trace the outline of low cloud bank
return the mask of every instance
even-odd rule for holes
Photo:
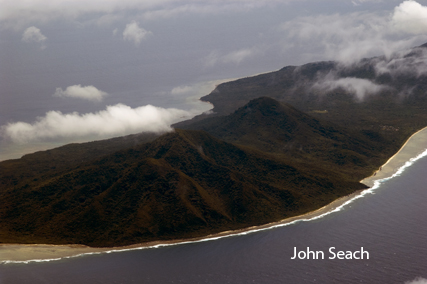
[[[192,112],[171,108],[166,109],[149,105],[133,108],[122,104],[118,104],[113,106],[109,106],[104,110],[94,113],[80,114],[76,112],[65,114],[58,111],[48,111],[44,117],[39,117],[35,122],[31,123],[20,122],[12,123],[2,126],[2,135],[18,143],[26,143],[56,139],[71,141],[78,141],[85,138],[98,139],[102,139],[136,133],[143,132],[163,132],[172,130],[170,125],[174,123],[182,120],[191,118],[194,114]]]
[[[390,87],[381,85],[379,85],[374,83],[368,79],[364,79],[352,77],[341,78],[337,79],[332,76],[327,76],[316,83],[311,87],[314,89],[319,89],[323,91],[328,92],[339,88],[343,89],[347,92],[354,94],[359,100],[363,100],[367,95],[371,94],[375,94]]]
[[[427,75],[427,48],[423,47],[419,47],[417,48],[395,53],[388,58],[382,59],[378,59],[374,66],[377,75],[385,74],[387,73],[393,76],[399,76],[397,75],[407,74],[418,77]]]
[[[359,12],[344,14],[321,15],[302,17],[282,24],[281,29],[284,33],[284,47],[285,51],[293,48],[305,55],[307,61],[318,60],[337,60],[346,64],[352,64],[363,58],[384,54],[388,57],[398,50],[406,49],[427,40],[427,7],[411,0],[403,2],[391,12],[377,12],[371,13]],[[323,58],[319,58],[319,54],[323,54]]]
[[[56,88],[56,90],[54,94],[54,96],[59,97],[66,97],[79,98],[94,101],[100,101],[107,95],[109,95],[107,93],[102,91],[91,85],[90,86],[86,86],[82,87],[79,83],[79,85],[75,85],[67,87],[64,91],[62,88]]]

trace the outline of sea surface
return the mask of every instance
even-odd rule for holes
[[[373,191],[345,206],[341,210],[314,220],[301,222],[282,227],[209,241],[176,245],[172,246],[83,256],[46,262],[12,263],[0,264],[0,284],[27,283],[178,283],[386,283],[409,283],[417,279],[423,283],[427,277],[427,177],[427,156],[416,161],[399,175],[383,182]],[[362,249],[369,252],[369,259],[330,259],[329,247],[335,247],[335,251],[357,251]],[[295,247],[300,251],[324,251],[324,259],[292,259]]]

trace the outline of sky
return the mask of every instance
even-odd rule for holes
[[[135,0],[0,0],[0,160],[18,158],[24,154],[69,143],[97,140],[141,132],[155,132],[170,131],[171,124],[210,110],[212,106],[197,99],[212,92],[217,84],[234,79],[276,70],[289,65],[300,65],[314,61],[335,60],[348,65],[362,58],[380,55],[393,56],[394,52],[427,43],[427,1],[359,0]],[[325,89],[341,86],[361,86],[356,91],[362,96],[365,89],[378,88],[366,82],[336,81],[318,82]]]

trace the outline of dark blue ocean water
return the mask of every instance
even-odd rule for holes
[[[422,158],[404,171],[402,175],[385,182],[372,193],[358,199],[340,211],[315,220],[240,236],[235,236],[217,240],[158,248],[97,255],[91,255],[51,262],[20,264],[0,264],[0,283],[77,283],[81,284],[90,283],[384,283],[391,284],[408,282],[420,277],[427,278],[427,158]],[[370,259],[358,260],[330,260],[328,250],[331,246],[344,251],[356,251],[362,247],[369,252]],[[292,260],[294,246],[299,250],[311,250],[324,251],[326,259]]]

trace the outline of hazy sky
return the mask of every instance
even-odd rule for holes
[[[390,53],[427,42],[427,1],[337,0],[333,1],[311,0],[215,0],[210,1],[184,0],[0,0],[0,123],[1,129],[0,160],[35,150],[70,142],[92,140],[145,131],[168,130],[170,124],[210,109],[210,105],[197,102],[197,98],[207,94],[221,81],[279,69],[288,65],[298,65],[319,60],[339,60],[348,65],[360,58]]]

